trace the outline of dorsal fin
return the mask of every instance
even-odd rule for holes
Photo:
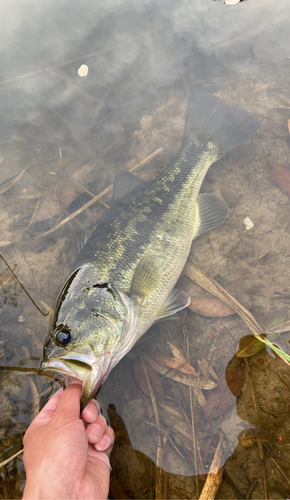
[[[126,195],[135,189],[136,187],[148,182],[137,177],[135,175],[124,169],[122,169],[117,172],[113,185],[113,201],[118,200]]]

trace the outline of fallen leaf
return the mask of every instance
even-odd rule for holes
[[[172,369],[176,369],[181,372],[188,375],[197,375],[196,370],[189,364],[181,359],[176,358],[165,355],[155,352],[151,352],[149,355],[152,359],[161,364],[167,367]]]
[[[141,391],[141,398],[147,415],[150,420],[154,415],[154,411],[149,397],[147,396]]]
[[[160,415],[162,419],[167,425],[171,426],[178,432],[189,440],[191,445],[192,445],[192,437],[191,426],[186,422],[184,418],[178,419],[174,416],[165,410],[161,409],[160,410]]]
[[[239,349],[237,353],[236,354],[237,357],[249,357],[255,354],[260,351],[265,347],[262,342],[257,339],[254,335],[247,335],[243,337],[242,338],[239,343]]]
[[[52,218],[57,215],[59,215],[62,211],[67,209],[70,205],[78,196],[84,192],[84,189],[72,180],[65,180],[67,181],[62,181],[52,186],[48,189],[43,192],[35,208],[31,221],[33,223],[44,221]]]
[[[241,391],[245,381],[245,376],[244,363],[243,359],[238,357],[234,357],[228,364],[226,369],[225,378],[226,376],[226,381],[230,390],[235,397],[238,397]]]
[[[175,346],[171,344],[171,343],[167,341],[174,357],[183,361],[183,362],[187,362],[186,361],[180,350]]]
[[[159,403],[165,403],[165,396],[164,391],[163,384],[158,374],[148,361],[144,359],[144,363],[155,395],[156,401]],[[140,388],[146,396],[150,396],[150,394],[148,386],[142,364],[138,356],[134,364],[134,372],[135,378]]]
[[[193,297],[188,307],[192,311],[203,316],[212,317],[226,317],[237,313],[229,306],[220,300],[215,298],[195,298]]]
[[[227,383],[225,376],[223,375],[218,381],[217,386],[212,390],[204,408],[204,416],[206,420],[216,418],[224,414],[232,405],[235,402],[236,398],[229,389]]]
[[[269,169],[272,180],[274,183],[281,191],[283,193],[290,197],[290,169],[282,166],[277,163],[272,162],[265,156],[267,155],[263,155],[266,161],[267,161],[267,165]]]
[[[172,370],[165,366],[158,363],[150,357],[145,355],[144,356],[154,369],[156,372],[170,379],[188,386],[190,385],[189,376],[182,373],[176,370]]]

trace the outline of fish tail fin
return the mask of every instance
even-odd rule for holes
[[[236,147],[252,136],[259,128],[261,124],[260,120],[253,114],[245,110],[235,106],[229,106],[216,97],[195,91],[190,94],[187,109],[185,127],[183,137],[183,145],[189,140],[194,140],[211,142],[218,147],[218,159],[222,157],[228,152]]]

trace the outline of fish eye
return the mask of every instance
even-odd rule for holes
[[[56,334],[55,338],[55,342],[60,346],[64,346],[68,344],[71,340],[71,334],[69,330],[63,329]]]

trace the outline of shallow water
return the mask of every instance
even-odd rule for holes
[[[1,6],[0,129],[0,240],[2,254],[42,309],[52,304],[74,261],[75,244],[85,226],[103,215],[111,201],[110,192],[54,231],[44,235],[111,184],[119,168],[130,170],[154,153],[153,157],[138,167],[135,173],[145,179],[154,179],[174,156],[181,143],[187,99],[192,90],[213,94],[229,104],[239,105],[258,116],[263,125],[252,138],[216,163],[207,175],[201,190],[223,196],[230,208],[230,216],[222,225],[197,239],[192,246],[192,255],[203,269],[251,312],[265,329],[278,313],[286,318],[290,300],[289,251],[289,199],[272,181],[264,154],[271,161],[284,166],[290,163],[288,122],[290,105],[289,78],[289,9],[286,1],[250,0],[229,6],[220,1],[172,2],[150,1],[116,2],[42,2],[37,7],[16,1]],[[252,332],[237,315],[221,318],[205,317],[187,310],[180,318],[154,325],[113,371],[97,397],[116,432],[110,498],[151,498],[155,497],[157,442],[159,434],[162,451],[158,464],[164,471],[161,498],[198,498],[222,436],[222,481],[215,498],[288,498],[290,493],[289,473],[290,409],[288,401],[290,382],[289,367],[279,358],[272,358],[264,349],[241,363],[246,378],[241,393],[228,409],[212,409],[208,402],[237,349],[239,340]],[[40,315],[2,263],[0,269],[0,367],[37,369],[40,363],[43,343],[50,320]],[[0,461],[4,460],[21,449],[23,433],[56,384],[32,372],[1,369],[1,396]],[[154,351],[172,356],[168,341],[179,349],[200,374],[193,390],[186,383],[162,376],[166,407],[159,406],[160,426],[158,430],[149,398],[142,393],[134,375],[134,366],[140,358]],[[1,469],[0,495],[4,498],[21,498],[25,478],[21,456]],[[196,297],[210,296],[183,275],[179,285]],[[288,333],[279,337],[279,344],[288,352]],[[83,63],[90,68],[87,77],[79,77],[78,70]],[[250,217],[255,227],[247,230],[243,220]],[[217,399],[227,399],[226,384]]]

